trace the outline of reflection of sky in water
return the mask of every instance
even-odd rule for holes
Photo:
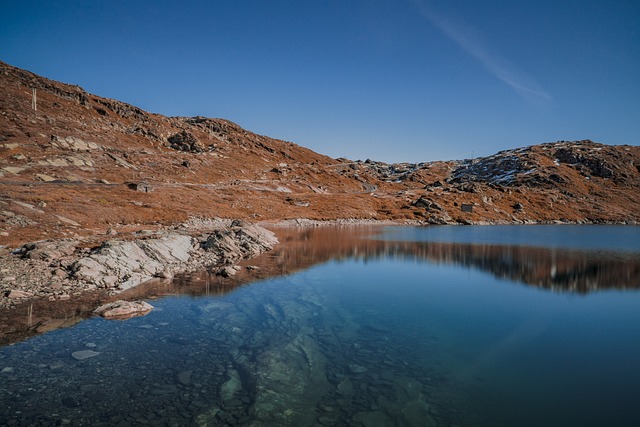
[[[640,293],[611,291],[580,296],[550,292],[533,287],[515,285],[482,272],[416,260],[381,259],[373,263],[342,263],[338,273],[348,288],[343,291],[342,304],[359,304],[393,320],[387,322],[395,334],[412,336],[415,352],[420,352],[429,337],[438,337],[438,348],[422,354],[425,365],[440,367],[451,382],[473,391],[472,399],[482,403],[483,410],[495,417],[496,425],[567,426],[608,425],[613,410],[618,425],[634,425],[640,415],[635,402],[635,390],[640,381]],[[333,270],[336,266],[323,266],[322,269]]]
[[[511,225],[498,225],[494,226],[439,226],[417,227],[387,227],[384,234],[378,237],[387,240],[420,241],[526,246],[555,248],[568,248],[586,250],[600,250],[613,251],[640,252],[640,226],[602,225],[529,225],[525,226]]]

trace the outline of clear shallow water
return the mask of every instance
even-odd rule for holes
[[[640,424],[637,387],[640,382],[640,264],[637,247],[614,253],[615,242],[608,243],[606,256],[552,248],[525,250],[512,246],[357,239],[328,237],[319,229],[305,236],[305,248],[268,255],[292,267],[296,259],[310,256],[323,263],[282,276],[250,284],[222,296],[174,296],[152,301],[156,309],[147,316],[118,323],[97,318],[0,349],[0,424],[35,425],[193,425],[514,426],[636,426]],[[583,230],[594,240],[605,241],[610,235],[606,228],[590,227]],[[73,359],[72,352],[90,350],[100,353],[84,360]],[[406,229],[399,231],[410,237],[424,229]],[[626,233],[638,233],[638,228],[628,227]]]

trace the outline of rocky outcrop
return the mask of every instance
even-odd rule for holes
[[[424,208],[424,213],[423,215],[427,223],[436,225],[437,224],[449,224],[452,220],[450,216],[446,210],[439,204],[432,200],[424,197],[421,197],[411,204],[417,208]]]
[[[153,187],[149,182],[145,181],[139,181],[141,182],[136,182],[128,183],[126,184],[128,188],[137,191],[145,193],[148,193],[153,191]]]
[[[154,277],[158,277],[166,269],[176,264],[187,262],[192,254],[197,248],[197,241],[188,235],[171,234],[154,239],[130,241],[109,240],[89,255],[78,260],[70,268],[75,278],[95,284],[102,288],[113,288],[121,290],[126,290]]]
[[[559,174],[562,166],[567,166],[586,177],[596,177],[613,180],[620,183],[627,181],[636,174],[633,158],[629,153],[587,140],[570,142],[562,141],[503,151],[491,156],[461,161],[451,175],[449,182],[453,184],[462,184],[470,182],[479,182],[502,186],[516,186],[525,184],[534,187],[544,186],[553,187],[568,180]]]
[[[86,141],[80,138],[72,136],[68,136],[64,138],[55,135],[51,135],[51,145],[70,150],[75,151],[89,151],[96,150],[100,147],[96,143],[92,142]]]
[[[92,249],[82,247],[85,243],[79,239],[51,240],[27,243],[8,257],[0,276],[0,305],[10,305],[29,298],[47,296],[51,299],[69,299],[70,295],[97,289],[105,290],[109,293],[116,293],[129,289],[154,278],[170,279],[177,273],[206,268],[212,269],[222,276],[230,277],[240,269],[233,265],[243,259],[253,257],[274,247],[278,242],[273,233],[261,227],[240,221],[235,221],[227,225],[220,225],[206,233],[194,236],[184,231],[161,231],[135,240],[111,239]],[[14,276],[7,274],[13,270],[21,273]]]
[[[428,212],[432,212],[436,211],[438,212],[443,211],[443,208],[437,203],[432,200],[422,197],[421,197],[413,203],[413,206],[418,207],[425,208]]]
[[[70,239],[66,239],[62,240],[45,241],[26,243],[20,250],[23,258],[46,261],[52,262],[71,255],[75,252],[78,241]]]
[[[460,161],[458,167],[452,172],[449,182],[453,184],[466,184],[470,182],[481,182],[496,185],[510,185],[514,183],[519,176],[532,173],[536,167],[535,162],[530,159],[530,148],[522,148],[512,150],[505,150],[491,156],[475,159]]]
[[[204,152],[207,148],[191,133],[186,131],[182,131],[169,137],[168,140],[170,147],[175,149],[181,151],[196,153],[200,153]]]
[[[62,98],[72,100],[82,105],[86,105],[88,101],[88,93],[82,88],[76,85],[71,85],[53,81],[35,74],[29,71],[10,66],[0,61],[0,73],[19,80],[32,88],[54,94]]]
[[[236,221],[231,226],[218,229],[197,238],[177,233],[170,233],[160,237],[131,241],[111,240],[106,242],[87,256],[80,259],[70,267],[75,278],[93,283],[102,288],[124,290],[156,277],[169,278],[175,272],[183,270],[197,252],[202,266],[221,265],[220,273],[230,275],[228,266],[244,258],[250,258],[270,249],[278,242],[274,234],[264,228],[247,223]]]
[[[215,254],[222,263],[227,264],[231,264],[242,258],[252,257],[273,247],[278,242],[274,234],[264,228],[241,221],[234,221],[229,228],[217,230],[210,234],[202,244],[202,248],[206,251]]]
[[[587,149],[580,145],[576,144],[568,145],[560,147],[554,152],[558,163],[570,165],[585,175],[590,175],[605,178],[620,178],[625,175],[615,171],[616,167],[612,165],[621,162],[610,162],[606,155],[602,156],[601,150],[595,151]]]
[[[139,108],[123,102],[110,99],[100,98],[94,98],[93,100],[100,105],[105,107],[122,118],[135,118],[143,121],[147,121],[147,114]],[[104,117],[108,114],[106,110],[102,108],[96,107],[97,112]]]

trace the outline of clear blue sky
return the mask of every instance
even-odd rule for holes
[[[413,162],[490,155],[498,150],[558,140],[592,139],[607,144],[640,144],[640,1],[636,0],[271,0],[179,1],[87,0],[0,1],[0,60],[59,81],[80,85],[92,93],[125,101],[163,115],[225,117],[252,131],[294,142],[333,157]]]

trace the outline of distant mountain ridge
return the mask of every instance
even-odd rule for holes
[[[227,120],[201,117],[168,117],[147,112],[130,104],[90,94],[78,86],[60,83],[0,62],[0,244],[14,244],[27,239],[106,233],[109,229],[126,231],[170,225],[194,218],[222,217],[266,221],[306,218],[314,220],[352,219],[409,221],[417,224],[559,222],[604,222],[637,223],[640,219],[640,148],[636,146],[609,146],[590,141],[556,142],[503,151],[488,157],[458,161],[391,164],[369,160],[334,159],[289,142],[254,134]]]

